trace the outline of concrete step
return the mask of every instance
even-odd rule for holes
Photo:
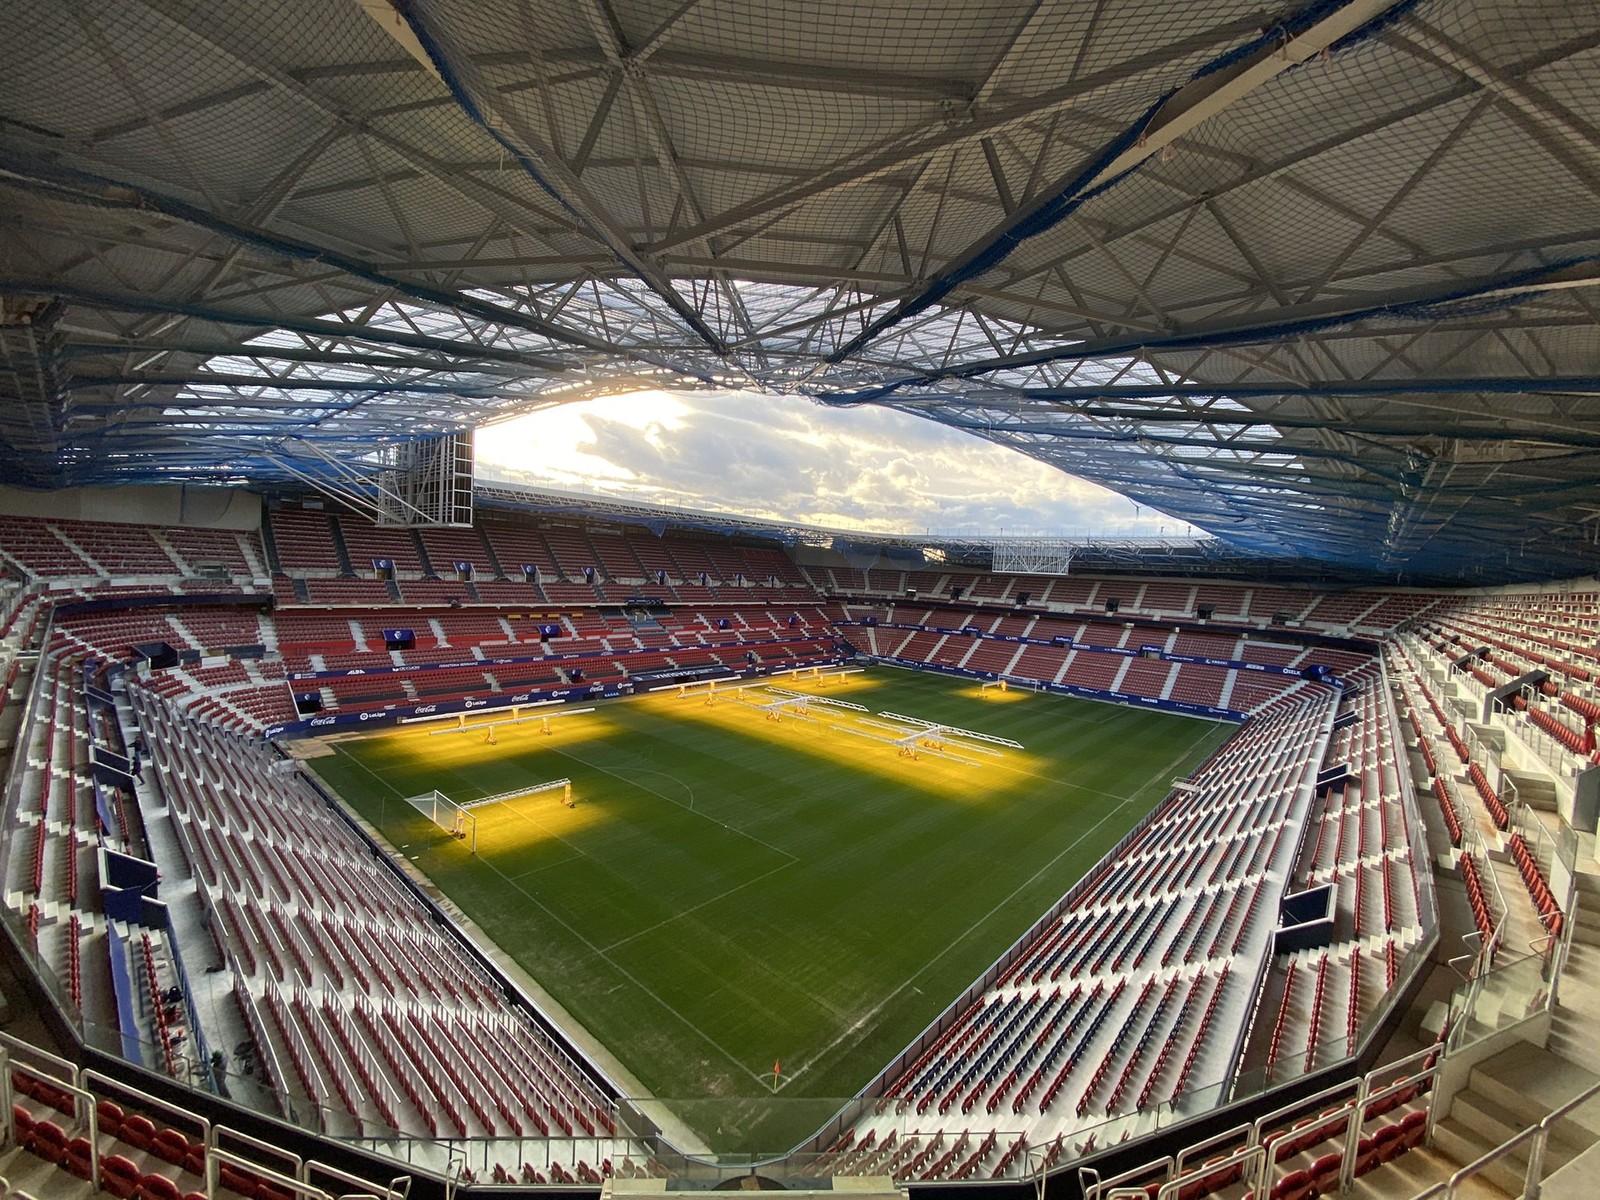
[[[1573,947],[1564,966],[1564,971],[1574,973],[1574,976],[1600,981],[1600,950],[1580,944]]]
[[[1597,1144],[1561,1169],[1547,1176],[1541,1186],[1541,1200],[1591,1200],[1595,1193],[1595,1178],[1600,1175],[1600,1144]]]
[[[1435,1124],[1433,1145],[1445,1156],[1461,1165],[1476,1161],[1500,1144],[1451,1119]],[[1524,1189],[1525,1161],[1502,1158],[1489,1163],[1480,1171],[1480,1177],[1510,1195],[1520,1196]]]
[[[1553,1021],[1547,1045],[1547,1049],[1565,1059],[1589,1070],[1600,1072],[1600,1044],[1595,1037],[1596,1022],[1592,1014],[1578,1013],[1562,1013],[1560,1021]]]
[[[1406,1153],[1355,1180],[1352,1189],[1345,1195],[1365,1200],[1394,1200],[1398,1197],[1412,1197],[1432,1186],[1446,1181],[1462,1164],[1453,1160],[1437,1148],[1422,1147]],[[1512,1195],[1490,1181],[1478,1176],[1466,1179],[1456,1192],[1457,1200],[1510,1200]]]
[[[1555,784],[1547,775],[1519,770],[1506,770],[1502,773],[1511,778],[1516,787],[1519,798],[1531,808],[1553,811],[1557,806],[1557,800]]]
[[[1473,1068],[1468,1089],[1489,1100],[1522,1128],[1528,1128],[1599,1080],[1599,1075],[1551,1051],[1525,1043],[1512,1047]],[[1561,1122],[1576,1127],[1571,1137],[1562,1129],[1559,1140],[1571,1145],[1574,1137],[1581,1146],[1600,1140],[1600,1097],[1576,1110]]]
[[[1597,1001],[1600,997],[1600,976],[1594,967],[1587,965],[1574,969],[1571,959],[1563,973],[1558,992],[1558,1002],[1554,1010],[1558,1014],[1565,1012],[1593,1015]]]
[[[1600,923],[1594,923],[1581,917],[1573,926],[1573,943],[1587,946],[1600,947]]]
[[[1576,888],[1585,901],[1593,901],[1600,906],[1600,872],[1585,870],[1579,870],[1574,877]]]
[[[1453,1098],[1449,1119],[1487,1139],[1491,1146],[1502,1144],[1527,1128],[1517,1118],[1492,1100],[1469,1089]],[[1563,1165],[1592,1144],[1593,1140],[1585,1131],[1564,1121],[1553,1127],[1547,1150],[1547,1170]],[[1525,1162],[1527,1157],[1525,1151],[1518,1156]]]

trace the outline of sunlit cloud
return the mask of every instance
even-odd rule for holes
[[[645,392],[568,405],[484,428],[476,438],[480,478],[629,499],[636,502],[732,513],[795,523],[887,533],[1008,534],[1188,534],[1191,527],[1002,446],[922,418],[882,407],[831,409],[801,398],[739,393],[667,393]]]

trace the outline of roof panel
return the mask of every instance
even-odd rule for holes
[[[977,6],[964,0],[603,0],[411,0],[397,37],[352,3],[71,5],[43,0],[13,13],[0,92],[0,333],[41,311],[48,326],[8,340],[0,397],[50,409],[0,454],[13,476],[54,483],[152,478],[277,478],[293,432],[336,441],[358,463],[393,430],[465,427],[510,411],[654,383],[744,385],[901,406],[1018,448],[1249,546],[1385,574],[1485,580],[1483,545],[1503,578],[1595,561],[1597,406],[1599,239],[1593,229],[1600,100],[1600,20],[1590,6],[1487,0],[1270,4],[1255,0],[1010,0]]]

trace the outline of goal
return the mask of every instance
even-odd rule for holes
[[[431,792],[405,798],[405,802],[420,812],[436,825],[458,839],[470,839],[474,849],[476,844],[476,817],[463,805],[457,803],[435,789]]]
[[[478,847],[478,817],[474,811],[503,805],[532,796],[559,791],[561,802],[569,809],[576,807],[570,778],[556,780],[482,797],[465,803],[454,801],[438,791],[406,798],[406,802],[428,817],[432,822],[456,838],[466,840],[472,853],[476,855]],[[491,817],[491,839],[494,823]]]

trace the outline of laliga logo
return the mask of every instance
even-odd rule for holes
[[[485,706],[489,703],[487,701],[467,699],[464,703],[464,707],[468,708],[481,707]]]
[[[361,712],[358,716],[359,720],[364,722],[370,719],[375,719],[385,715],[381,713]]]

